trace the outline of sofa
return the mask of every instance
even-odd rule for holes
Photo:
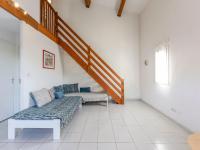
[[[73,117],[73,116],[78,109],[82,108],[82,97],[78,96],[69,96],[55,97],[55,92],[54,94],[52,90],[45,89],[41,89],[41,90],[33,92],[30,94],[35,104],[35,105],[20,112],[16,114],[9,119],[8,120],[8,139],[15,139],[15,129],[20,128],[52,128],[53,130],[53,138],[56,139],[60,139],[60,128],[64,127],[70,122]]]
[[[107,105],[108,108],[108,105],[109,97],[107,93],[103,91],[95,92],[91,91],[90,87],[78,87],[80,86],[76,83],[77,84],[65,84],[57,86],[54,87],[54,93],[60,93],[60,92],[64,94],[66,96],[78,96],[82,97],[83,103],[90,102],[96,102],[105,101]]]

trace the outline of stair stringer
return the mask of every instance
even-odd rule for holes
[[[113,89],[108,86],[104,80],[100,78],[98,74],[89,67],[88,68],[88,64],[83,61],[72,49],[71,47],[66,44],[68,43],[65,43],[62,39],[58,38],[58,43],[63,49],[65,51],[79,64],[81,68],[85,70],[90,76],[91,77],[107,92],[109,96],[111,96],[114,101],[119,104],[123,103],[122,102],[120,96],[117,95]]]

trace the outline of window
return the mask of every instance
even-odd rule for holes
[[[168,50],[169,52],[168,48],[168,44],[164,44],[160,45],[156,50],[155,55],[155,80],[157,84],[162,85],[168,85],[169,83],[169,59]]]

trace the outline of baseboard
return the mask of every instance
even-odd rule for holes
[[[142,99],[141,100],[141,101],[149,106],[153,109],[157,111],[166,117],[170,120],[174,122],[180,127],[187,131],[188,133],[193,134],[194,132],[189,129],[181,124],[177,122],[177,121],[172,118],[168,116],[167,115],[156,108]]]
[[[140,101],[142,99],[136,98],[127,98],[126,97],[125,102],[128,101]]]

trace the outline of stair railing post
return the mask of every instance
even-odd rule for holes
[[[43,0],[40,0],[40,22],[43,26]]]
[[[87,67],[88,73],[90,68],[91,63],[91,59],[90,61],[91,57],[91,48],[92,47],[88,46],[88,69]]]
[[[122,80],[121,83],[121,104],[124,104],[124,80]]]
[[[55,30],[54,28],[55,32],[56,33],[54,33],[57,38],[58,36],[58,13],[56,11],[55,16],[55,25],[54,26]]]

